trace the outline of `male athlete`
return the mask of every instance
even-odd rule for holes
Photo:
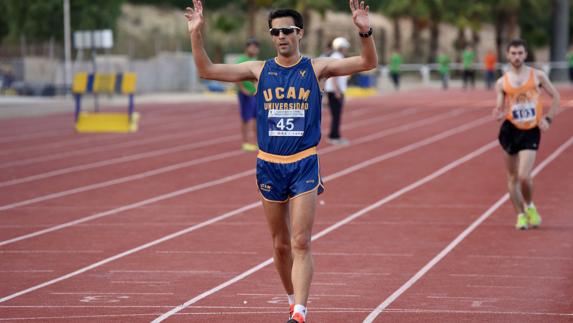
[[[510,69],[496,82],[497,100],[496,106],[493,111],[493,116],[499,121],[505,119],[501,127],[499,135],[499,141],[505,152],[505,157],[508,176],[508,187],[511,200],[518,215],[516,229],[524,230],[530,227],[537,228],[541,223],[541,218],[532,200],[533,183],[531,174],[540,142],[540,129],[544,131],[548,130],[557,112],[560,100],[559,94],[544,72],[524,65],[527,54],[526,42],[520,39],[515,39],[510,42],[507,48],[507,59],[510,63]],[[552,98],[552,104],[548,113],[543,117],[543,108],[538,98],[542,87]]]
[[[275,265],[288,296],[291,312],[289,323],[305,323],[306,308],[313,271],[313,262],[311,254],[311,239],[317,195],[323,190],[319,169],[316,147],[320,141],[321,95],[319,80],[330,77],[346,75],[370,70],[377,66],[377,57],[369,21],[369,7],[357,0],[349,0],[353,21],[361,38],[361,55],[342,59],[319,58],[311,59],[300,55],[299,43],[304,34],[302,16],[294,10],[284,9],[271,12],[268,21],[272,41],[277,51],[277,57],[264,61],[252,61],[234,65],[213,64],[204,50],[203,35],[204,18],[201,0],[193,0],[194,8],[187,8],[186,14],[195,63],[200,77],[230,82],[249,80],[258,82],[257,91],[257,131],[259,150],[257,158],[257,181],[265,213],[273,241],[274,250],[273,254]]]

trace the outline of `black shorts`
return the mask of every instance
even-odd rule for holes
[[[527,130],[523,130],[516,128],[509,120],[505,120],[501,126],[498,138],[501,146],[509,155],[514,155],[523,150],[538,150],[540,139],[540,129],[537,127]]]

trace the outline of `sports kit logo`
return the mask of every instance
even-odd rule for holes
[[[271,190],[271,185],[267,184],[260,184],[260,189],[263,191],[270,192]]]
[[[305,77],[307,71],[305,70],[300,70],[299,72],[301,76],[301,77]]]

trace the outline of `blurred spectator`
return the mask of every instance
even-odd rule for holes
[[[467,46],[462,55],[463,73],[463,88],[466,89],[468,85],[468,81],[470,83],[472,88],[475,88],[475,73],[473,64],[474,64],[476,58],[476,54],[471,46]]]
[[[240,113],[242,121],[241,126],[242,141],[243,139],[242,149],[246,151],[258,151],[256,129],[256,110],[257,104],[255,96],[256,90],[255,83],[248,81],[244,81],[237,83],[238,91],[238,97],[240,108]],[[251,38],[246,41],[244,53],[237,58],[236,63],[239,64],[244,62],[256,60],[259,52],[259,43],[255,38]]]
[[[399,90],[400,84],[400,71],[401,65],[403,61],[401,54],[399,52],[395,52],[391,55],[390,60],[389,68],[390,72],[390,73],[394,86],[396,90]]]
[[[344,103],[344,96],[347,86],[347,76],[340,76],[338,77],[332,77],[327,79],[325,85],[325,89],[328,99],[328,103],[330,110],[332,119],[331,122],[331,127],[328,139],[328,142],[332,144],[347,144],[348,140],[341,137],[340,130],[341,116]],[[342,37],[337,37],[332,42],[332,47],[333,51],[329,57],[335,59],[343,59],[347,54],[350,44],[348,40]]]
[[[438,56],[439,72],[441,77],[442,85],[442,89],[446,90],[448,89],[450,73],[450,66],[451,60],[449,56],[443,53]]]
[[[497,58],[494,52],[493,51],[489,51],[484,58],[485,74],[485,79],[486,87],[489,91],[490,90],[492,89],[495,82],[495,67],[497,62]]]

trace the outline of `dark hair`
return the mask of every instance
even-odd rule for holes
[[[247,40],[245,44],[245,47],[247,47],[251,45],[257,45],[255,46],[259,47],[259,43],[257,39],[252,37],[248,39]]]
[[[511,47],[518,47],[523,46],[526,52],[528,51],[527,48],[527,44],[525,40],[518,38],[514,38],[516,39],[512,39],[507,46],[507,50],[508,52]]]
[[[272,28],[272,20],[278,18],[286,17],[290,17],[293,18],[295,26],[301,28],[299,29],[303,29],[303,18],[301,14],[297,11],[292,9],[278,9],[270,12],[269,15],[268,20],[268,24],[269,28]]]

